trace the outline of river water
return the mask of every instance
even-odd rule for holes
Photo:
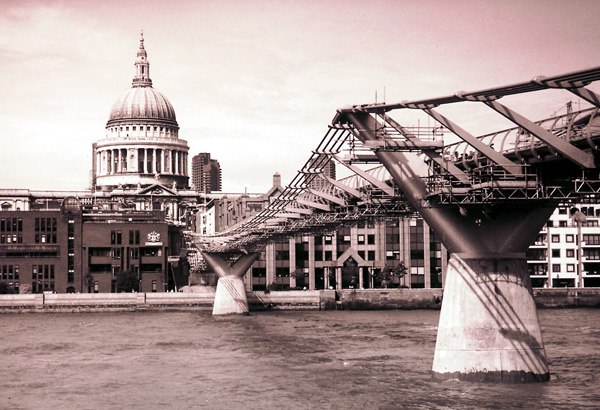
[[[209,311],[182,311],[12,314],[0,314],[2,363],[0,370],[0,408],[21,409],[152,409],[160,408],[259,409],[569,409],[600,408],[600,378],[596,376],[600,365],[600,309],[572,309],[568,310],[540,310],[539,314],[551,373],[551,382],[520,385],[482,384],[455,381],[433,382],[430,377],[439,311],[316,311],[256,312],[248,316],[214,319]]]

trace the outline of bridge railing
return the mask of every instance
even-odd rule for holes
[[[556,136],[569,141],[588,139],[600,135],[600,121],[597,108],[589,108],[583,110],[551,117],[534,123],[551,132]],[[506,154],[529,150],[547,145],[521,127],[513,127],[476,137],[482,142],[500,152]],[[446,145],[443,151],[445,157],[458,163],[464,159],[471,161],[481,159],[481,155],[466,142],[461,141]]]

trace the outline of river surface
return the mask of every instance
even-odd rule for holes
[[[17,409],[359,409],[569,409],[600,408],[600,309],[539,310],[551,377],[548,383],[519,385],[483,384],[456,381],[432,382],[430,372],[434,353],[439,311],[315,311],[257,312],[241,317],[213,318],[210,311],[169,311],[139,312],[0,314],[2,363],[0,370],[0,408]]]

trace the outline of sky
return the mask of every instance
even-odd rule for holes
[[[191,157],[206,151],[222,165],[223,192],[265,192],[272,186],[272,174],[279,172],[284,185],[291,181],[321,140],[337,109],[346,105],[424,99],[527,81],[538,75],[551,76],[600,66],[599,2],[595,0],[495,0],[416,0],[190,1],[75,1],[0,0],[0,188],[19,188],[39,190],[76,190],[88,188],[93,143],[105,136],[105,126],[114,103],[130,89],[140,34],[143,30],[153,86],[170,100],[176,112],[180,138],[188,142]],[[504,119],[475,103],[460,103],[438,109],[469,132],[477,135],[502,128]],[[565,91],[543,92],[538,96],[505,97],[501,102],[534,120],[548,117],[576,98]],[[413,110],[400,110],[398,120],[407,127],[426,120]]]

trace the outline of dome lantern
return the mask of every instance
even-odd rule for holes
[[[133,79],[132,86],[135,87],[152,87],[152,80],[150,79],[149,68],[149,63],[147,60],[147,54],[144,45],[143,31],[141,32],[140,45],[137,53],[137,57],[135,63],[136,70],[136,74]]]

